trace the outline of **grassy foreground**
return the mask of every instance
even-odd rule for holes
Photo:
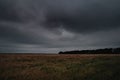
[[[120,80],[120,56],[118,55],[48,55],[30,54],[5,54],[0,54],[0,80]]]

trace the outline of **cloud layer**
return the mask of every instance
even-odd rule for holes
[[[9,0],[0,0],[0,52],[39,52],[52,53],[58,52],[61,50],[65,50],[86,49],[100,48],[111,47],[119,47],[120,45],[120,36],[119,38],[120,30],[120,1],[118,0],[90,0],[92,1],[84,0]]]

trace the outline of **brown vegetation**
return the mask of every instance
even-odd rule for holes
[[[120,75],[120,67],[120,55],[118,54],[110,54],[112,55],[103,54],[105,55],[101,54],[95,55],[91,54],[87,55],[87,54],[82,55],[76,54],[77,55],[68,54],[64,55],[62,54],[60,55],[56,54],[52,55],[48,54],[11,54],[0,54],[0,80],[118,80],[120,79],[120,78],[118,75]],[[119,78],[119,79],[115,79],[118,78]]]

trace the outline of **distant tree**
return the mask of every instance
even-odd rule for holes
[[[60,51],[59,54],[120,54],[120,48],[104,48],[106,49],[102,49],[90,50],[80,50],[82,51],[77,50],[73,51],[66,51],[64,52]]]
[[[61,50],[59,53],[60,54],[64,54]]]

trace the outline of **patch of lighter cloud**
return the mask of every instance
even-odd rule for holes
[[[59,34],[55,33],[50,31],[48,31],[49,35],[48,36],[47,34],[48,38],[53,40],[58,41],[62,39],[67,39],[67,40],[71,39],[75,37],[75,34],[64,29],[59,28],[61,29],[57,30],[57,31],[61,33]]]
[[[61,38],[72,38],[76,35],[74,34],[73,33],[68,31],[64,29],[61,29]]]

